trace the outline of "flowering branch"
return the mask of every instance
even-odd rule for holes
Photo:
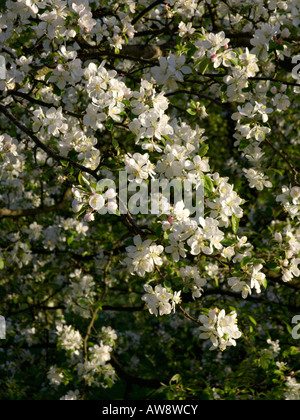
[[[36,135],[29,129],[17,120],[7,109],[7,108],[0,104],[0,112],[6,116],[10,121],[24,133],[28,135],[32,139],[36,146],[40,148],[56,161],[61,163],[61,161],[65,161],[71,164],[75,168],[80,170],[80,171],[88,173],[97,179],[97,169],[96,171],[86,167],[76,162],[72,159],[68,157],[62,156],[58,154],[52,149],[40,141]]]
[[[55,212],[57,212],[63,209],[68,202],[69,204],[71,197],[72,199],[72,189],[68,188],[65,192],[61,201],[55,205],[47,207],[43,207],[34,209],[6,209],[4,208],[0,209],[0,218],[11,218],[31,216],[35,216],[41,214],[45,214]]]

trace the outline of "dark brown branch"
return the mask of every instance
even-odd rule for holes
[[[167,380],[149,379],[140,378],[136,376],[133,376],[129,374],[124,370],[122,365],[121,364],[116,358],[114,354],[111,354],[111,364],[115,369],[119,377],[127,382],[141,386],[145,387],[154,388],[160,387],[162,382],[168,382]]]
[[[293,175],[295,185],[298,186],[300,185],[297,178],[299,174],[299,173],[294,167],[291,163],[287,155],[284,154],[279,150],[267,139],[265,139],[265,142],[271,147],[273,151],[281,157],[282,157],[289,167],[290,168]]]
[[[97,172],[80,164],[76,162],[70,158],[57,154],[54,150],[46,145],[40,141],[36,135],[29,129],[17,120],[8,110],[4,105],[0,105],[0,112],[4,115],[17,127],[24,133],[30,137],[33,141],[37,147],[41,148],[49,157],[53,158],[57,162],[61,163],[61,161],[65,161],[71,164],[74,168],[78,169],[83,172],[88,173],[97,178]]]
[[[133,26],[137,23],[145,16],[150,12],[156,7],[164,4],[164,1],[158,0],[152,4],[150,5],[142,11],[133,19],[131,23]]]
[[[51,107],[55,107],[54,104],[49,103],[33,98],[29,95],[25,93],[16,91],[8,91],[8,95],[19,97],[24,99],[31,103],[39,105],[45,107],[49,108]],[[84,116],[67,110],[62,109],[63,114],[74,117],[78,119],[82,118]]]
[[[202,325],[200,321],[192,316],[187,312],[185,310],[182,306],[178,306],[179,309],[186,318],[190,320],[199,325]]]
[[[59,211],[63,209],[65,205],[69,202],[72,196],[72,189],[68,188],[65,192],[63,197],[61,201],[57,204],[52,206],[32,209],[17,209],[13,210],[4,208],[0,210],[0,218],[6,218],[10,217],[14,218],[18,217],[35,216],[41,214],[45,214]]]

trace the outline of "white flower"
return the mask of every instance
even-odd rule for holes
[[[56,387],[60,385],[63,381],[64,377],[63,373],[55,366],[51,366],[47,374],[47,377],[51,384],[52,385]]]
[[[199,317],[199,321],[203,324],[203,327],[199,327],[201,331],[204,331],[200,336],[201,339],[210,339],[212,343],[210,350],[214,350],[218,348],[223,351],[229,346],[236,346],[236,339],[240,338],[242,334],[239,330],[237,324],[237,312],[232,312],[228,315],[226,315],[225,310],[220,311],[220,313],[218,309],[214,309],[209,311],[209,317],[202,315]]]
[[[263,266],[262,264],[258,264],[253,266],[251,274],[251,283],[250,285],[251,289],[255,288],[257,293],[260,294],[261,292],[261,287],[266,277],[264,273],[261,272],[262,268],[263,270]]]
[[[298,187],[291,187],[283,186],[282,189],[282,194],[278,196],[277,195],[276,201],[282,203],[286,212],[288,212],[292,219],[296,217],[300,218],[300,188]]]
[[[192,73],[192,68],[186,65],[185,66],[186,58],[184,55],[178,56],[170,53],[168,57],[159,57],[159,66],[156,66],[151,69],[151,74],[154,79],[158,85],[164,85],[165,89],[177,89],[177,81],[182,82],[184,81],[184,76]]]
[[[107,361],[109,361],[111,357],[110,353],[112,352],[112,347],[108,345],[104,344],[101,340],[100,345],[95,345],[89,349],[90,356],[90,360],[98,366],[101,365],[99,366],[105,365]]]
[[[203,292],[203,288],[207,283],[206,279],[200,277],[200,275],[199,270],[195,267],[187,266],[185,267],[181,267],[179,274],[182,278],[184,282],[184,286],[190,288],[192,295],[193,299],[201,297]]]
[[[211,255],[213,252],[212,248],[208,246],[207,241],[205,238],[204,234],[202,229],[198,228],[193,236],[189,239],[187,243],[191,248],[191,254],[194,255],[198,255],[203,252],[203,253],[207,255]]]
[[[92,209],[98,211],[102,209],[104,207],[105,203],[104,197],[102,195],[95,193],[93,193],[89,201],[89,204]]]
[[[276,107],[278,111],[284,111],[288,109],[290,107],[291,103],[288,96],[287,95],[283,95],[279,93],[273,98],[273,103],[274,107]]]
[[[295,276],[296,278],[300,277],[300,270],[298,267],[300,263],[300,258],[296,258],[292,259],[289,265],[289,269],[284,269],[282,278],[284,282],[288,282],[292,280]]]
[[[149,177],[154,177],[155,173],[154,170],[155,166],[150,162],[148,153],[142,155],[136,152],[133,156],[129,155],[126,155],[124,160],[125,164],[125,169],[129,175],[128,180],[132,182],[133,180],[140,184],[143,180],[147,180]]]
[[[175,313],[175,308],[176,304],[181,304],[180,292],[175,292],[174,295],[166,290],[165,288],[160,285],[155,286],[155,290],[149,285],[144,285],[144,289],[147,293],[143,295],[142,300],[147,304],[150,314],[154,314],[156,316],[160,315],[161,316],[170,314],[173,310]]]
[[[269,181],[267,176],[263,174],[260,170],[252,168],[248,170],[244,168],[243,170],[247,179],[248,179],[250,188],[255,188],[260,191],[261,191],[265,188],[264,187],[268,188],[272,188],[273,184]]]
[[[143,132],[142,136],[147,138],[151,138],[155,137],[161,141],[162,136],[167,136],[173,134],[173,128],[168,124],[169,120],[169,117],[153,108],[139,115],[138,120],[142,128],[142,132]]]
[[[163,263],[161,256],[164,250],[163,246],[157,245],[150,240],[147,240],[143,242],[140,236],[134,236],[134,242],[135,246],[130,246],[126,248],[127,255],[128,255],[125,261],[129,269],[132,274],[136,273],[138,275],[142,277],[147,273],[152,272],[155,268],[155,266],[161,266]]]
[[[208,159],[202,158],[199,156],[197,156],[193,158],[193,162],[189,161],[186,161],[185,166],[185,168],[189,171],[193,171],[190,173],[193,173],[200,176],[204,173],[202,172],[209,172],[210,170]]]
[[[54,135],[52,136],[58,137],[61,133],[65,133],[68,129],[68,124],[64,122],[66,119],[62,114],[62,109],[61,107],[57,109],[53,107],[49,108],[51,109],[48,109],[43,120],[43,126],[47,127],[48,131],[48,133]]]
[[[180,22],[180,24],[178,26],[179,36],[182,37],[189,35],[191,35],[195,33],[196,29],[192,27],[192,22],[190,22],[186,25],[184,22]]]
[[[259,70],[259,68],[257,64],[258,60],[257,56],[253,54],[250,54],[250,53],[247,47],[246,50],[246,52],[240,55],[239,58],[240,61],[243,66],[246,67],[246,72],[248,77],[254,77]]]
[[[59,336],[59,341],[61,342],[61,346],[64,350],[73,352],[78,355],[81,348],[83,341],[79,331],[77,331],[71,326],[69,326],[60,324],[56,327],[58,338]]]
[[[287,400],[295,400],[299,401],[300,399],[300,383],[297,382],[296,378],[288,377],[286,381],[286,385],[288,389],[288,390],[285,394],[286,401]]]
[[[224,47],[229,44],[230,40],[231,39],[227,39],[225,34],[223,31],[216,34],[212,33],[206,35],[206,39],[202,41],[202,44],[204,48],[209,49],[215,53],[216,53],[223,47]]]
[[[61,400],[78,400],[80,395],[79,391],[77,390],[73,391],[70,391],[64,396],[59,399]]]
[[[180,261],[180,257],[185,258],[186,256],[186,250],[184,247],[184,243],[179,241],[177,235],[175,234],[171,234],[170,233],[169,238],[170,245],[165,248],[165,252],[168,253],[172,254],[172,256],[175,262],[176,262]]]
[[[231,260],[232,258],[235,254],[235,252],[234,247],[226,247],[228,248],[224,248],[221,254],[224,258]]]
[[[251,287],[250,286],[248,282],[241,280],[241,278],[237,277],[233,277],[228,279],[228,283],[231,288],[234,292],[240,293],[241,291],[243,299],[247,299],[248,295],[251,295],[252,293]]]

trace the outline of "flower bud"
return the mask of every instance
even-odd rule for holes
[[[288,38],[289,38],[290,34],[291,34],[288,28],[287,28],[283,29],[283,30],[281,34],[281,37],[285,39]]]
[[[276,232],[275,235],[275,240],[279,242],[282,242],[283,239],[281,233]]]
[[[271,93],[275,95],[275,93],[276,95],[278,91],[276,87],[274,85],[271,89]]]
[[[84,217],[84,221],[89,222],[93,221],[95,220],[94,215],[93,213],[87,213]]]
[[[289,265],[289,262],[286,258],[283,262],[283,266],[286,267],[290,266]]]
[[[214,63],[216,61],[217,55],[218,54],[213,54],[211,57],[211,62]]]
[[[77,213],[82,209],[83,205],[84,204],[78,201],[79,200],[75,200],[72,202],[72,206],[73,212]]]
[[[287,85],[283,84],[280,89],[280,90],[282,93],[286,92],[287,88]]]

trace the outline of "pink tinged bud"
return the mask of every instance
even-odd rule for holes
[[[57,62],[58,61],[60,57],[59,56],[55,56],[54,58],[54,62]]]
[[[228,50],[229,49],[229,45],[227,43],[224,47],[225,50]]]
[[[112,212],[113,212],[117,211],[118,207],[117,203],[111,202],[109,202],[107,206],[108,210]]]
[[[84,221],[89,222],[96,220],[94,218],[94,214],[90,213],[86,214],[84,217]]]
[[[290,374],[292,376],[296,373],[293,371],[291,371]]]
[[[174,217],[170,217],[168,220],[168,221],[171,225],[174,221]]]
[[[215,315],[216,314],[220,313],[219,312],[219,309],[218,308],[214,308]]]
[[[287,259],[283,261],[283,265],[284,267],[288,267],[289,266],[289,262]]]
[[[84,28],[84,32],[87,33],[91,32],[90,31],[89,28]]]
[[[281,93],[282,93],[286,92],[287,88],[287,85],[283,84],[280,89]]]
[[[271,93],[275,95],[277,93],[277,89],[274,85],[271,89]]]
[[[214,63],[216,61],[217,55],[215,54],[214,53],[211,57],[211,62]]]

